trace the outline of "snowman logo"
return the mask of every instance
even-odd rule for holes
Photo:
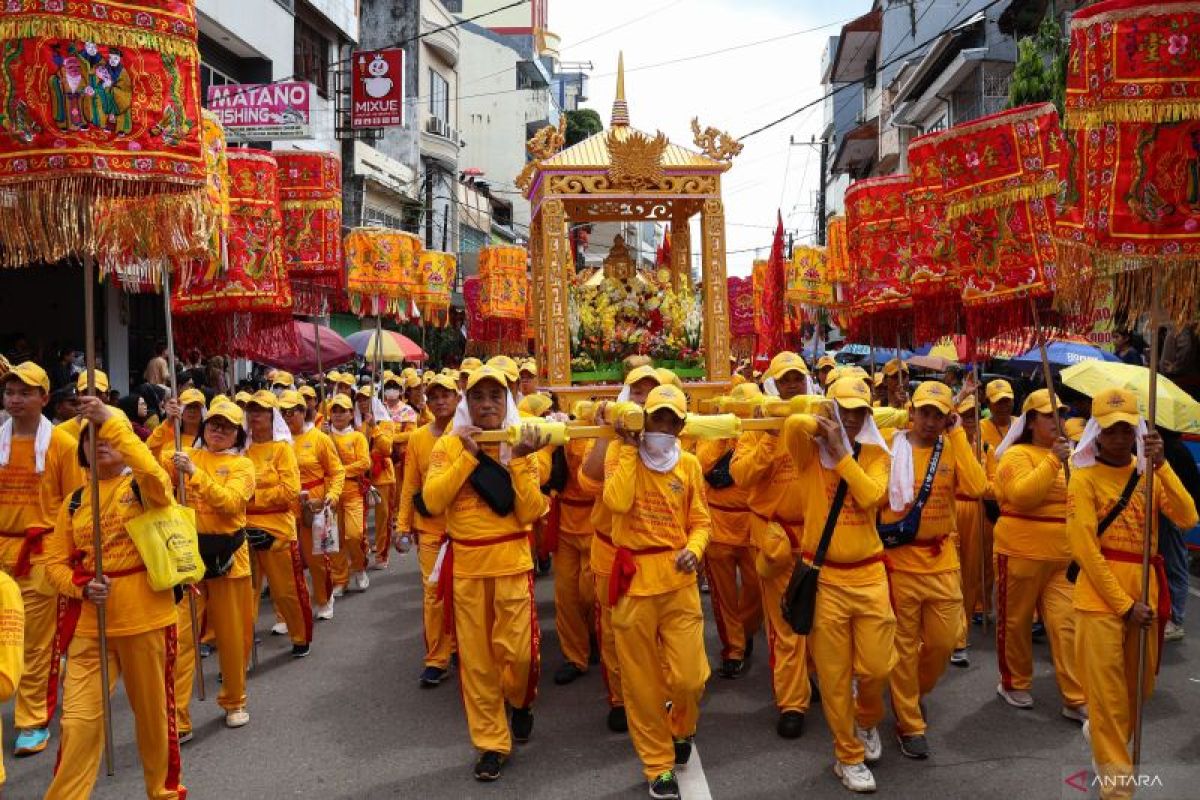
[[[370,98],[379,99],[387,97],[391,92],[394,84],[392,78],[388,76],[390,67],[387,61],[383,58],[382,54],[376,53],[372,61],[363,68],[367,74],[362,77],[365,92]]]

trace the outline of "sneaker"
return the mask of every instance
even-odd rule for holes
[[[1065,718],[1081,724],[1081,725],[1087,722],[1089,718],[1088,709],[1086,704],[1074,707],[1063,706],[1061,710],[1061,715]]]
[[[539,576],[544,576],[549,574],[551,569],[552,563],[551,558],[548,554],[546,557],[537,559],[536,564],[536,571]]]
[[[370,581],[366,571],[364,571],[353,574],[347,591],[364,592],[370,587]]]
[[[745,661],[737,659],[725,659],[717,670],[717,673],[720,677],[728,679],[736,679],[742,677],[745,670]]]
[[[658,776],[654,781],[649,783],[649,796],[658,800],[679,800],[680,796],[678,781],[673,771],[665,771]]]
[[[199,650],[201,658],[208,658],[215,652],[215,648],[212,644],[201,643]]]
[[[792,710],[781,712],[777,724],[777,734],[781,737],[787,739],[793,739],[801,737],[804,731],[805,716],[803,712]]]
[[[1032,635],[1033,641],[1038,642],[1044,641],[1046,637],[1046,631],[1044,623],[1040,621],[1032,623]]]
[[[369,569],[373,571],[383,571],[389,569],[389,562],[386,560],[378,560],[371,564]]]
[[[311,653],[311,645],[307,643],[305,644],[293,644],[291,653],[291,657],[295,659],[305,658]]]
[[[331,597],[334,599],[338,599],[343,597],[346,590],[346,586],[337,586],[332,590]]]
[[[972,624],[976,626],[983,626],[984,616],[982,612],[976,612],[972,614]]]
[[[1091,743],[1090,726],[1090,719],[1085,719],[1082,724],[1081,730],[1083,737],[1090,748]]]
[[[678,738],[674,739],[674,763],[677,765],[684,765],[688,763],[693,750],[694,736],[683,738]]]
[[[970,663],[969,654],[967,648],[956,648],[953,652],[950,658],[950,664],[962,668],[969,667]]]
[[[412,545],[412,537],[408,535],[404,535],[397,538],[394,544],[395,549],[401,554],[406,554],[411,551]]]
[[[710,587],[706,576],[702,572],[699,577],[698,584],[700,592],[706,594],[710,593]]]
[[[192,740],[194,735],[192,730],[187,730],[179,733],[177,739],[179,745],[182,745]]]
[[[607,717],[606,724],[608,729],[615,733],[624,733],[628,731],[628,724],[626,712],[624,706],[617,706],[610,708]]]
[[[247,711],[243,708],[238,709],[227,712],[225,722],[226,727],[231,728],[239,728],[248,724],[250,717]]]
[[[1019,690],[1007,690],[1002,684],[998,684],[996,690],[999,695],[1010,705],[1017,708],[1025,709],[1032,708],[1034,704],[1033,698],[1027,691]]]
[[[447,675],[447,670],[433,666],[426,666],[420,676],[419,681],[419,685],[424,688],[432,688],[438,686]]]
[[[922,734],[907,736],[897,734],[897,739],[902,755],[909,758],[920,760],[926,759],[930,756],[930,751],[926,737]]]
[[[288,628],[286,622],[278,622],[271,627],[271,635],[276,636],[283,636],[288,635]]]
[[[855,728],[855,735],[863,742],[865,753],[865,762],[874,763],[880,760],[882,756],[882,743],[877,728],[873,727],[869,729],[865,729],[856,725]]]
[[[474,770],[474,776],[476,780],[486,782],[495,781],[500,777],[501,769],[504,759],[500,753],[493,751],[486,751],[480,756],[475,765]]]
[[[513,739],[519,743],[523,743],[528,742],[532,734],[534,718],[531,706],[530,708],[514,708],[512,711],[511,722]]]
[[[315,612],[315,618],[319,620],[332,620],[334,611],[333,613],[334,602],[332,598],[326,604],[317,606]]]
[[[47,748],[50,737],[48,728],[27,729],[21,730],[15,741],[14,754],[17,758],[33,755],[42,752]]]
[[[869,768],[864,763],[854,764],[844,764],[838,761],[834,767],[835,775],[840,778],[844,786],[851,791],[859,793],[871,793],[876,791],[876,782]]]
[[[573,663],[568,661],[563,664],[555,673],[554,678],[554,683],[561,686],[570,684],[585,674],[585,670],[581,669]]]
[[[1185,635],[1185,631],[1183,626],[1174,622],[1173,620],[1168,620],[1166,624],[1163,637],[1164,641],[1178,641],[1183,639]]]

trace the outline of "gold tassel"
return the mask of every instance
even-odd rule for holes
[[[970,214],[1011,205],[1021,201],[1029,201],[1051,197],[1058,192],[1059,185],[1057,179],[1047,179],[1038,182],[973,197],[967,200],[949,203],[946,210],[947,220],[952,221]]]
[[[108,45],[133,49],[149,50],[199,61],[195,35],[172,35],[103,22],[94,19],[57,16],[23,15],[0,20],[0,40],[35,39],[41,38],[92,41],[101,41]],[[195,30],[194,21],[190,21],[189,28]]]
[[[317,200],[285,200],[281,201],[281,209],[286,211],[289,210],[335,210],[340,211],[342,207],[342,202],[340,198],[335,199]]]
[[[1200,100],[1192,99],[1152,99],[1103,101],[1086,109],[1068,109],[1063,120],[1064,128],[1070,130],[1098,130],[1111,123],[1145,123],[1150,124],[1183,122],[1200,119]]]

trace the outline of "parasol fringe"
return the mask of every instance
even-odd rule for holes
[[[91,18],[23,13],[18,16],[0,20],[0,39],[7,40],[46,38],[105,42],[104,44],[127,48],[156,51],[163,54],[192,59],[196,57],[196,30],[193,24],[186,26],[182,35],[173,35],[157,31],[136,30],[127,25],[116,25]]]
[[[1157,124],[1193,121],[1200,117],[1200,99],[1169,99],[1155,97],[1151,102],[1146,99],[1103,101],[1086,109],[1068,109],[1063,120],[1064,128],[1070,130],[1092,130],[1101,129],[1113,123],[1140,123]]]
[[[214,314],[174,315],[174,330],[177,345],[182,349],[198,348],[203,352],[218,352],[235,357],[247,358],[255,354],[268,357],[283,355],[300,349],[290,311],[283,313],[241,312],[225,312]]]
[[[913,333],[915,342],[933,341],[949,333],[955,333],[956,323],[962,305],[960,295],[953,291],[939,291],[917,295],[914,287],[913,318]]]
[[[1178,327],[1195,326],[1200,316],[1200,263],[1193,255],[1170,256],[1125,254],[1096,248],[1077,241],[1060,239],[1055,242],[1058,253],[1058,276],[1055,307],[1068,316],[1089,316],[1109,289],[1109,281],[1113,281],[1114,305],[1120,317],[1116,322],[1127,327],[1149,312],[1152,306],[1151,273],[1158,274],[1162,282],[1164,308],[1169,320]]]
[[[1028,292],[1017,292],[989,299],[983,302],[965,306],[963,312],[966,327],[967,349],[966,360],[974,361],[980,344],[1004,334],[1010,334],[1015,331],[1030,328],[1034,322],[1030,308]]]
[[[1149,268],[1135,272],[1128,271],[1117,274],[1113,279],[1114,307],[1117,311],[1114,322],[1120,327],[1127,328],[1138,321],[1141,316],[1151,314],[1154,307],[1155,281],[1160,285],[1162,310],[1168,320],[1178,328],[1200,326],[1200,302],[1197,288],[1200,284],[1200,262],[1167,264],[1156,269]]]
[[[298,200],[281,200],[280,205],[282,210],[334,210],[341,211],[342,207],[342,203],[341,199],[312,200],[305,199]]]
[[[1059,189],[1059,182],[1056,177],[1043,179],[1034,183],[995,191],[990,191],[985,195],[977,196],[966,200],[951,202],[946,207],[947,220],[952,221],[970,214],[1010,206],[1022,201],[1031,201],[1046,198],[1056,194]]]

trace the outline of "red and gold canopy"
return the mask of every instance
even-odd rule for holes
[[[332,306],[336,307],[345,284],[342,254],[342,195],[341,162],[335,153],[315,151],[276,151],[274,155],[279,167],[280,202],[283,228],[283,258],[291,280],[296,313],[315,315]]]
[[[856,336],[868,335],[889,341],[906,328],[911,319],[912,299],[907,277],[913,249],[906,206],[906,197],[912,183],[908,174],[857,180],[847,188],[845,198],[847,214],[848,249],[853,277],[849,284],[851,327]]]
[[[445,327],[449,322],[449,314],[451,291],[454,284],[457,268],[456,257],[450,253],[425,250],[419,254],[419,282],[414,291],[413,300],[424,322]]]
[[[524,320],[527,309],[528,275],[527,270],[527,251],[521,246],[486,246],[479,252],[479,276],[481,280],[480,310],[484,318],[516,320]]]
[[[346,236],[344,246],[347,274],[347,291],[351,310],[360,316],[386,314],[405,320],[409,318],[412,298],[417,284],[418,259],[422,249],[420,240],[413,234],[402,231],[378,227],[362,227],[351,230]]]

